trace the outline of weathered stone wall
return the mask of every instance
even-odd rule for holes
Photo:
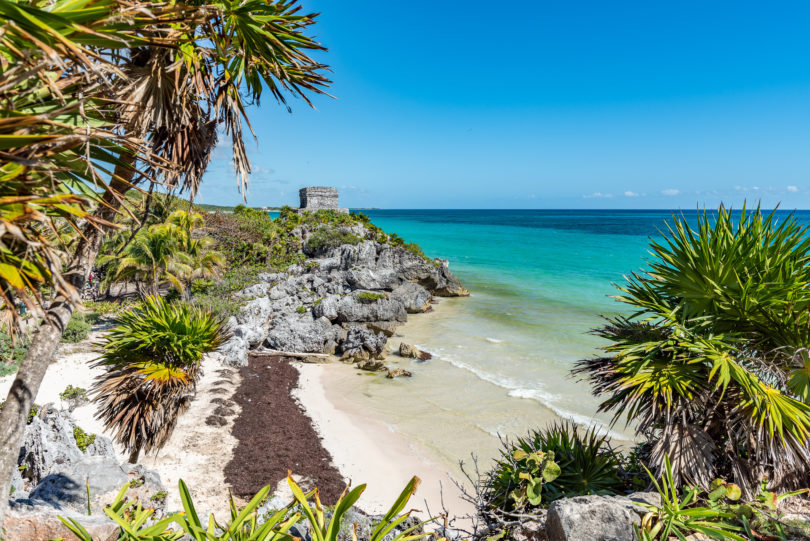
[[[338,205],[338,193],[337,189],[329,187],[308,187],[303,188],[299,191],[300,205],[300,209],[308,211],[327,210],[335,210],[341,212],[348,212],[348,209],[341,209]]]

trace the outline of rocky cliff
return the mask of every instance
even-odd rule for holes
[[[245,301],[239,314],[229,321],[233,336],[221,349],[227,363],[245,365],[249,350],[263,349],[296,353],[337,354],[345,360],[359,362],[382,358],[387,340],[398,326],[407,320],[408,314],[429,311],[433,296],[463,296],[468,294],[444,260],[427,258],[416,250],[379,241],[379,234],[361,224],[335,227],[328,231],[323,228],[300,227],[292,233],[301,239],[302,251],[309,257],[304,264],[291,266],[286,272],[260,275],[260,282],[238,293]]]

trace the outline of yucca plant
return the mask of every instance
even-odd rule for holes
[[[136,462],[140,452],[147,452],[162,447],[171,435],[179,415],[186,409],[200,374],[200,365],[204,354],[215,350],[227,338],[223,320],[209,311],[183,303],[170,304],[157,297],[148,297],[141,307],[125,312],[118,317],[119,324],[108,332],[100,346],[102,354],[95,365],[106,369],[105,373],[98,377],[92,390],[98,409],[97,416],[114,435],[115,440],[130,453],[130,462]]]
[[[606,339],[608,356],[580,361],[575,372],[591,381],[595,395],[604,398],[599,410],[613,412],[613,423],[623,418],[652,444],[649,465],[659,477],[665,472],[665,456],[671,459],[673,482],[707,487],[714,478],[722,477],[740,485],[748,497],[756,491],[760,479],[767,476],[775,489],[801,488],[810,472],[810,403],[810,355],[810,232],[792,217],[743,208],[737,217],[721,206],[717,213],[699,212],[694,230],[685,216],[675,216],[662,241],[653,241],[649,271],[631,274],[617,299],[633,308],[632,315],[610,318],[596,334]]]

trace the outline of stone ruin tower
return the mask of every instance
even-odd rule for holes
[[[338,193],[337,189],[330,187],[307,187],[299,190],[300,206],[299,211],[307,211],[330,210],[342,213],[348,213],[348,209],[338,207]]]

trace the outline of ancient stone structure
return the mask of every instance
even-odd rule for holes
[[[338,207],[338,193],[337,189],[329,187],[306,187],[299,190],[300,204],[300,211],[332,210],[343,213],[348,213],[348,209]]]

